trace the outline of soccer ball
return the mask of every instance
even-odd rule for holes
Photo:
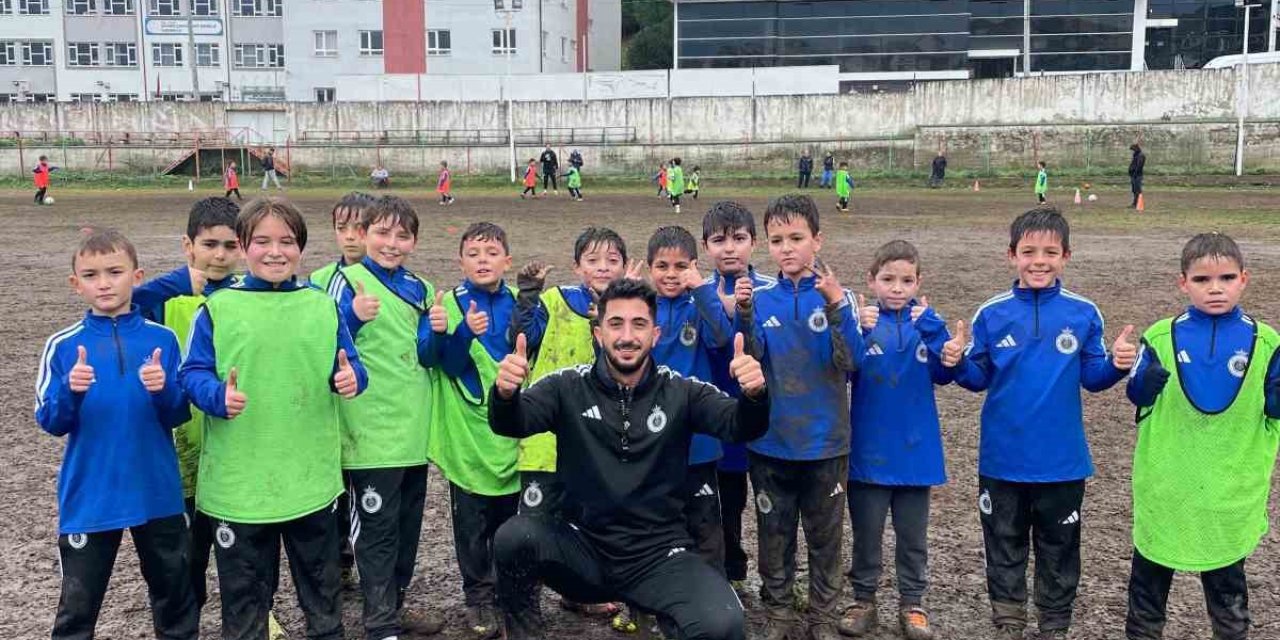
[[[45,197],[42,202],[46,205],[51,205],[55,204],[55,202],[54,198],[50,197]]]
[[[1090,194],[1088,197],[1088,201],[1093,202],[1097,201],[1099,199],[1098,198],[1097,194]]]

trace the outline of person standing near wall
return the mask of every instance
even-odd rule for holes
[[[542,166],[543,192],[544,196],[549,182],[554,193],[558,195],[558,186],[557,182],[558,168],[559,164],[557,155],[548,144],[539,159]]]
[[[279,181],[275,167],[274,153],[275,153],[274,147],[269,147],[266,152],[261,161],[261,166],[264,172],[261,190],[266,190],[268,185],[268,180],[273,181],[278,191],[283,189]]]
[[[832,188],[835,168],[834,151],[828,151],[823,160],[823,171],[820,180],[820,188]]]
[[[808,188],[813,166],[813,161],[807,149],[803,151],[798,163],[798,181],[797,188]]]
[[[1143,192],[1143,185],[1146,157],[1139,144],[1135,143],[1130,148],[1133,155],[1128,169],[1128,173],[1131,181],[1131,188],[1133,196],[1132,202],[1129,208],[1137,208],[1139,199]]]
[[[938,188],[942,185],[945,175],[947,164],[947,160],[942,150],[939,150],[937,156],[933,159],[931,167],[931,174],[929,184],[930,188]]]

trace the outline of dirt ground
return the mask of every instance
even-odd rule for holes
[[[59,192],[57,206],[34,208],[27,192],[0,193],[0,219],[6,232],[0,300],[12,311],[0,326],[0,442],[0,638],[47,638],[59,591],[55,483],[63,445],[36,428],[30,411],[37,359],[45,337],[76,320],[84,308],[66,284],[71,250],[82,225],[118,226],[137,243],[143,266],[151,276],[181,265],[179,238],[193,193]],[[1243,244],[1253,277],[1244,305],[1255,317],[1280,325],[1280,190],[1193,190],[1150,194],[1145,215],[1119,209],[1127,193],[1103,193],[1104,206],[1077,207],[1063,202],[1073,225],[1073,256],[1065,278],[1069,287],[1096,300],[1108,322],[1109,341],[1128,322],[1141,329],[1184,306],[1174,285],[1180,246],[1191,234],[1208,229],[1231,233]],[[917,244],[923,256],[924,293],[947,318],[968,317],[981,302],[1010,284],[1012,276],[1004,257],[1009,220],[1030,205],[1030,191],[861,191],[851,214],[836,214],[831,192],[814,190],[823,208],[824,256],[846,286],[865,292],[865,270],[877,245],[902,237]],[[683,215],[676,215],[644,188],[635,193],[602,195],[575,204],[562,197],[524,202],[511,196],[460,194],[454,207],[439,207],[425,191],[412,196],[423,217],[421,243],[410,265],[435,283],[454,284],[460,278],[455,260],[458,235],[468,222],[487,219],[504,225],[510,235],[516,264],[536,259],[555,264],[552,281],[568,282],[572,239],[588,223],[616,227],[640,256],[653,228],[680,223],[699,233],[701,215],[714,195],[686,203]],[[976,457],[980,396],[952,386],[938,390],[951,483],[935,491],[930,531],[932,584],[927,600],[939,638],[978,639],[990,636],[976,491]],[[1126,585],[1131,554],[1129,475],[1134,441],[1133,410],[1118,388],[1086,398],[1085,415],[1098,473],[1089,483],[1084,513],[1083,574],[1072,639],[1123,638]],[[409,602],[460,616],[460,580],[454,559],[446,484],[433,470],[416,581]],[[150,637],[150,614],[133,550],[126,537],[98,627],[100,639]],[[1280,639],[1280,536],[1271,532],[1248,563],[1255,639]],[[1199,581],[1189,574],[1175,579],[1166,638],[1181,639],[1210,637]],[[295,198],[308,214],[312,233],[304,259],[307,272],[336,257],[327,217],[333,194],[297,193]],[[547,600],[552,637],[597,640],[617,635],[603,624],[562,613]],[[891,534],[888,530],[880,619],[896,622]],[[287,577],[276,610],[292,637],[301,638],[303,626]],[[360,596],[352,591],[344,596],[348,638],[361,638]],[[217,638],[220,610],[215,596],[204,612],[203,634]],[[741,198],[761,219],[767,194],[759,191]],[[773,270],[762,242],[754,262]],[[879,638],[898,637],[895,627],[885,623]],[[445,637],[464,638],[458,624]],[[1278,524],[1275,491],[1270,522]]]

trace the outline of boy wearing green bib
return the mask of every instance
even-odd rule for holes
[[[350,536],[364,598],[363,620],[367,639],[380,640],[397,637],[404,629],[436,634],[442,625],[433,615],[404,609],[404,595],[412,580],[423,518],[428,476],[428,429],[432,389],[428,369],[436,362],[439,342],[427,316],[428,301],[437,295],[433,287],[405,268],[404,263],[417,247],[420,218],[405,199],[385,195],[364,211],[361,225],[366,255],[359,262],[341,268],[329,287],[369,372],[370,386],[360,398],[339,404],[342,436],[342,463],[350,505]]]
[[[512,263],[505,231],[493,223],[481,222],[470,225],[462,234],[459,246],[459,263],[465,279],[458,287],[444,295],[432,314],[444,317],[448,333],[441,356],[441,375],[433,376],[430,456],[449,481],[455,549],[461,576],[470,634],[478,640],[496,637],[501,631],[496,607],[492,539],[499,526],[517,512],[520,482],[516,468],[518,440],[496,435],[488,427],[487,389],[495,382],[497,363],[512,351],[517,292],[502,280]]]
[[[362,218],[365,211],[373,205],[376,200],[373,196],[362,192],[351,192],[341,198],[331,211],[331,220],[340,252],[339,258],[312,272],[308,277],[310,284],[323,290],[328,290],[335,274],[344,266],[356,264],[365,256],[365,245],[360,235]]]
[[[1175,571],[1200,572],[1214,639],[1241,640],[1248,637],[1250,619],[1244,562],[1268,530],[1268,497],[1280,436],[1280,364],[1276,357],[1280,341],[1275,330],[1244,313],[1238,305],[1249,278],[1239,246],[1228,236],[1216,233],[1196,235],[1183,247],[1179,285],[1192,304],[1182,315],[1159,321],[1144,333],[1138,360],[1127,386],[1127,396],[1137,407],[1138,438],[1133,462],[1133,553],[1125,634],[1133,640],[1162,638],[1169,589]]]
[[[216,523],[214,538],[222,605],[223,640],[259,640],[266,636],[282,541],[311,639],[336,640],[342,638],[338,555],[340,536],[334,512],[342,489],[340,437],[336,394],[351,399],[366,388],[369,379],[337,305],[322,292],[298,283],[295,275],[308,237],[304,218],[295,206],[281,199],[263,198],[249,203],[236,220],[236,232],[250,272],[239,282],[208,297],[195,316],[178,380],[193,404],[205,414],[196,496],[196,508]]]

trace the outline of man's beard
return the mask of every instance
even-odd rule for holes
[[[638,371],[647,363],[650,354],[649,351],[645,351],[642,356],[633,364],[625,364],[618,361],[614,356],[611,350],[606,349],[604,352],[607,360],[611,368],[618,373],[622,375],[630,375]],[[633,344],[614,344],[614,350],[623,347],[629,347]],[[634,346],[641,346],[636,343]]]

